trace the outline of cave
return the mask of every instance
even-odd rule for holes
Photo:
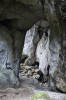
[[[58,100],[66,100],[66,97],[64,93],[66,93],[66,1],[64,0],[19,0],[11,0],[13,1],[7,0],[1,0],[0,3],[0,89],[4,89],[8,92],[8,88],[10,92],[10,88],[15,90],[16,95],[18,98],[19,92],[23,91],[22,88],[24,89],[25,88],[27,92],[27,95],[31,93],[28,92],[31,90],[33,94],[37,91],[36,90],[38,91],[40,90],[41,92],[46,90],[48,94],[51,93],[59,95],[59,96],[54,97],[54,95],[52,95],[55,99],[59,98]],[[0,96],[1,97],[5,96],[6,100],[7,100],[7,96],[4,91],[4,95]],[[27,96],[21,95],[21,97],[24,96],[23,100]],[[63,98],[60,98],[60,94],[59,92],[61,92],[61,97]],[[33,88],[36,91],[33,91],[32,89]],[[26,88],[31,88],[30,90]],[[2,94],[3,92],[0,90],[0,91]],[[29,100],[28,97],[28,95],[27,98],[27,100]],[[52,97],[49,94],[50,98]],[[32,88],[30,86],[34,86]],[[25,77],[26,75],[27,77],[27,78]],[[52,92],[52,93],[50,92],[51,90]],[[46,96],[44,95],[43,95],[44,97]]]

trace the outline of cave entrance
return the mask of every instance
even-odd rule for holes
[[[39,61],[37,57],[36,50],[37,52],[37,46],[43,35],[45,32],[45,36],[48,37],[48,35],[47,30],[49,26],[48,22],[44,21],[43,20],[41,25],[41,22],[39,22],[41,21],[37,22],[37,24],[33,24],[35,25],[30,29],[28,30],[26,34],[25,39],[23,50],[22,55],[20,67],[20,71],[19,76],[22,82],[24,82],[28,84],[33,85],[37,87],[37,85],[39,89],[39,87],[44,88],[48,87],[48,78],[49,74],[48,73],[45,81],[44,79],[44,75],[40,69],[39,68]],[[49,72],[49,69],[46,70]]]

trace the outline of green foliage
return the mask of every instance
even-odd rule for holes
[[[31,100],[50,100],[50,98],[47,92],[39,92],[37,93],[33,95],[32,94]]]

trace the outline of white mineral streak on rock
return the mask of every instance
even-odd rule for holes
[[[44,33],[41,39],[38,44],[36,51],[36,55],[37,59],[39,62],[39,68],[43,73],[44,74],[48,73],[47,72],[47,68],[49,64],[50,66],[50,56],[49,43],[50,30],[48,30],[48,37],[44,35],[46,34]]]
[[[35,24],[31,29],[27,31],[25,38],[24,46],[23,50],[23,54],[24,54],[30,57],[34,51],[35,46],[34,42],[35,43],[38,41],[39,37],[38,35],[37,37],[37,31],[36,33]]]

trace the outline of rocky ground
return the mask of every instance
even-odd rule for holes
[[[0,100],[66,100],[66,95],[64,94],[52,92],[50,90],[50,93],[48,87],[47,82],[45,83],[44,84],[41,78],[42,73],[40,73],[40,70],[39,70],[37,65],[33,66],[26,66],[23,64],[21,64],[20,70],[20,74],[19,75],[21,84],[19,88],[14,88],[16,89],[12,88],[8,88],[1,90],[0,91]]]
[[[66,94],[57,93],[53,92],[50,91],[50,93],[48,87],[47,82],[45,83],[44,84],[42,80],[40,80],[42,73],[38,73],[41,71],[39,70],[37,65],[35,66],[26,66],[23,64],[21,64],[20,70],[20,74],[19,75],[21,84],[20,88],[14,88],[16,89],[12,88],[8,88],[1,90],[0,91],[0,100],[66,100]]]
[[[19,78],[20,76],[20,80],[21,80],[26,79],[28,83],[34,85],[39,84],[36,86],[40,87],[42,87],[43,89],[43,87],[47,88],[48,86],[48,81],[49,77],[48,74],[44,83],[44,81],[43,74],[40,70],[37,62],[35,65],[31,66],[26,65],[22,64],[21,63]],[[26,80],[24,80],[24,81],[25,81]],[[38,85],[39,85],[40,86],[38,86]]]
[[[0,100],[66,100],[66,94],[57,93],[45,91],[43,92],[44,91],[41,92],[40,90],[36,89],[33,87],[28,87],[30,86],[23,84],[26,86],[21,88],[16,89],[10,88],[2,90],[0,90]],[[43,95],[40,95],[41,94]]]

